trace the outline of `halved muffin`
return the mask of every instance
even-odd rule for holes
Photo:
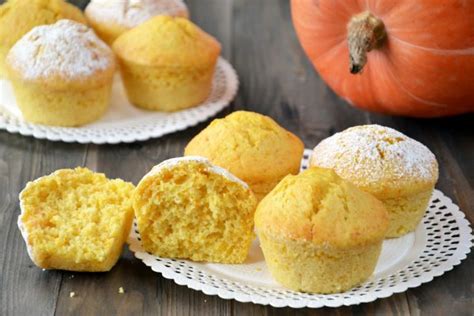
[[[161,257],[178,258],[185,258],[197,261],[201,261],[225,263],[242,263],[246,259],[251,243],[254,238],[253,227],[253,217],[257,202],[253,194],[247,185],[224,169],[211,165],[205,158],[197,157],[182,157],[168,160],[154,167],[139,183],[133,197],[133,204],[143,247],[147,251]]]
[[[38,266],[45,269],[56,269],[94,272],[110,270],[115,264],[119,257],[130,230],[133,218],[133,211],[130,198],[135,186],[131,184],[118,179],[110,180],[103,174],[93,172],[85,168],[63,169],[28,183],[20,195],[21,214],[18,219],[18,224],[32,261]]]

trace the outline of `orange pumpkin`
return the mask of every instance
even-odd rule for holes
[[[422,117],[432,117],[452,115],[474,111],[474,0],[295,0],[291,1],[293,22],[301,44],[320,75],[337,94],[356,106],[367,110],[389,114]]]

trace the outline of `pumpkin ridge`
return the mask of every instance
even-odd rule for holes
[[[402,85],[401,83],[396,77],[393,73],[393,71],[389,68],[387,68],[387,71],[393,80],[400,89],[403,92],[410,97],[416,101],[423,103],[423,104],[439,108],[444,108],[449,106],[446,104],[437,103],[435,102],[424,99],[415,95]]]
[[[474,47],[469,47],[461,49],[441,49],[426,47],[411,43],[401,39],[398,37],[393,35],[389,35],[389,36],[391,40],[393,39],[402,44],[414,48],[420,49],[438,55],[450,56],[467,55],[467,56],[474,55]]]

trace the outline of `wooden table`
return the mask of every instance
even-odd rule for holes
[[[472,255],[453,270],[418,288],[373,303],[335,309],[279,309],[220,299],[177,285],[153,272],[127,250],[112,271],[105,273],[74,273],[58,271],[42,271],[31,262],[15,222],[19,213],[18,194],[28,181],[61,168],[84,166],[106,173],[110,177],[119,177],[136,183],[152,166],[165,159],[181,155],[185,144],[210,122],[206,122],[188,130],[157,139],[133,144],[98,146],[52,142],[0,132],[0,298],[0,315],[49,315],[53,314],[114,315],[162,314],[167,315],[279,315],[308,314],[315,315],[378,314],[473,315],[473,269],[474,259]],[[474,115],[446,119],[422,120],[399,118],[370,114],[350,107],[327,87],[313,70],[298,44],[291,22],[288,0],[188,0],[193,20],[219,39],[223,46],[223,55],[237,68],[241,83],[239,94],[231,107],[218,115],[223,116],[236,109],[246,109],[270,115],[288,129],[300,136],[308,147],[312,147],[325,137],[351,126],[370,123],[377,123],[395,128],[427,145],[436,155],[440,164],[440,179],[437,187],[454,200],[466,214],[471,224],[474,219]],[[87,1],[72,1],[84,8]],[[127,293],[118,295],[118,287],[123,287]],[[70,298],[71,291],[76,293],[76,297]]]

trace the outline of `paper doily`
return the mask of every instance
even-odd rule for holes
[[[374,273],[367,282],[344,293],[326,295],[301,293],[285,289],[274,281],[268,271],[257,239],[253,244],[248,259],[244,264],[236,265],[214,264],[162,258],[150,254],[141,249],[140,236],[135,224],[129,238],[130,249],[134,252],[136,257],[141,260],[154,271],[161,273],[166,278],[171,279],[178,284],[226,299],[234,299],[241,302],[250,302],[277,307],[309,307],[316,308],[325,306],[334,307],[364,303],[405,291],[409,288],[417,287],[448,271],[465,259],[472,245],[472,231],[464,215],[454,203],[440,191],[434,190],[427,212],[415,232],[396,239],[391,239],[384,241],[382,253]],[[306,149],[302,169],[306,168],[311,151]]]
[[[6,80],[0,80],[0,128],[12,133],[19,133],[27,136],[54,141],[102,144],[128,143],[160,137],[166,134],[182,130],[202,122],[215,115],[229,104],[235,96],[239,85],[237,74],[231,65],[222,57],[218,60],[211,94],[205,102],[196,107],[172,113],[146,111],[136,108],[128,102],[120,77],[116,76],[113,86],[110,106],[107,113],[99,121],[83,126],[74,128],[49,126],[30,123],[24,120],[17,106],[10,82]]]

